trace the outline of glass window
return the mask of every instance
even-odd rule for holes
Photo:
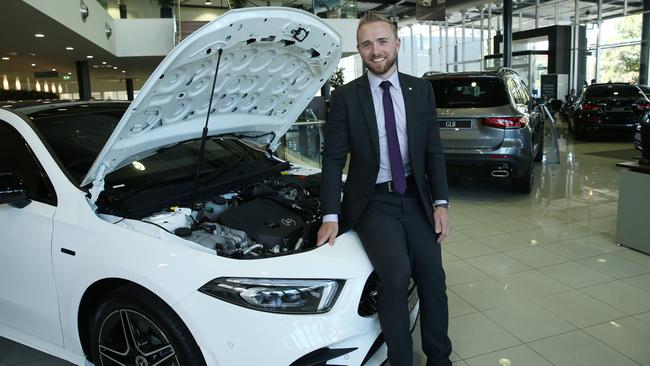
[[[644,94],[636,87],[632,85],[616,84],[611,85],[601,85],[591,86],[586,89],[585,94],[586,98],[605,98],[638,97]]]
[[[504,105],[508,104],[508,99],[503,86],[499,79],[493,78],[460,78],[456,79],[442,79],[432,80],[437,108],[484,108]]]
[[[126,103],[117,105],[94,106],[90,105],[61,108],[54,110],[48,110],[30,115],[34,123],[45,140],[50,146],[61,163],[79,185],[116,126],[127,107]]]
[[[27,197],[32,200],[54,205],[56,205],[56,196],[49,180],[28,145],[19,133],[12,127],[5,122],[0,121],[0,172],[8,172],[16,174],[22,179],[27,192]]]
[[[522,92],[516,80],[508,77],[507,82],[508,88],[513,97],[514,100],[516,104],[526,104],[526,99],[522,94]]]

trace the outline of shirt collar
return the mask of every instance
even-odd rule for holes
[[[371,91],[375,92],[380,86],[380,84],[383,80],[378,76],[369,71],[367,73],[370,85]],[[397,69],[386,79],[391,82],[393,88],[397,90],[401,90]]]

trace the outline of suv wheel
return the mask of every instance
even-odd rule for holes
[[[512,183],[513,189],[517,192],[526,194],[531,192],[533,187],[534,179],[534,167],[532,161],[528,165],[526,174],[522,176],[517,178],[513,178]]]
[[[205,362],[198,347],[191,334],[177,314],[163,301],[153,294],[133,287],[122,287],[110,293],[96,311],[91,331],[91,347],[93,358],[93,363],[98,366],[129,365],[192,366],[205,366]]]

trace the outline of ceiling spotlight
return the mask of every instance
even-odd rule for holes
[[[72,75],[72,73],[71,72],[67,72],[68,75]]]
[[[89,55],[85,56],[89,59],[93,59],[95,57],[91,55]]]
[[[52,68],[51,71],[56,71],[56,68]]]
[[[34,63],[32,63],[31,66],[34,67],[37,65]]]
[[[46,35],[39,33],[37,33],[33,35],[37,38],[44,38],[45,36]]]
[[[74,50],[74,48],[69,46],[65,48],[65,49],[69,51]]]
[[[105,65],[108,63],[106,61],[102,61],[102,64]]]
[[[122,73],[126,73],[126,71],[124,70],[121,71]]]
[[[117,70],[117,67],[115,66],[113,66],[113,69]]]
[[[11,59],[8,57],[2,57],[2,60],[6,60],[4,61],[9,60]]]

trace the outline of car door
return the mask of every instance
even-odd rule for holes
[[[0,324],[7,326],[57,345],[62,346],[62,336],[60,326],[57,294],[54,281],[51,254],[51,242],[53,226],[53,218],[56,208],[56,195],[43,169],[23,137],[8,123],[0,120],[0,172],[5,173],[9,172],[18,175],[23,182],[31,203],[21,209],[8,204],[0,204],[0,292]]]

